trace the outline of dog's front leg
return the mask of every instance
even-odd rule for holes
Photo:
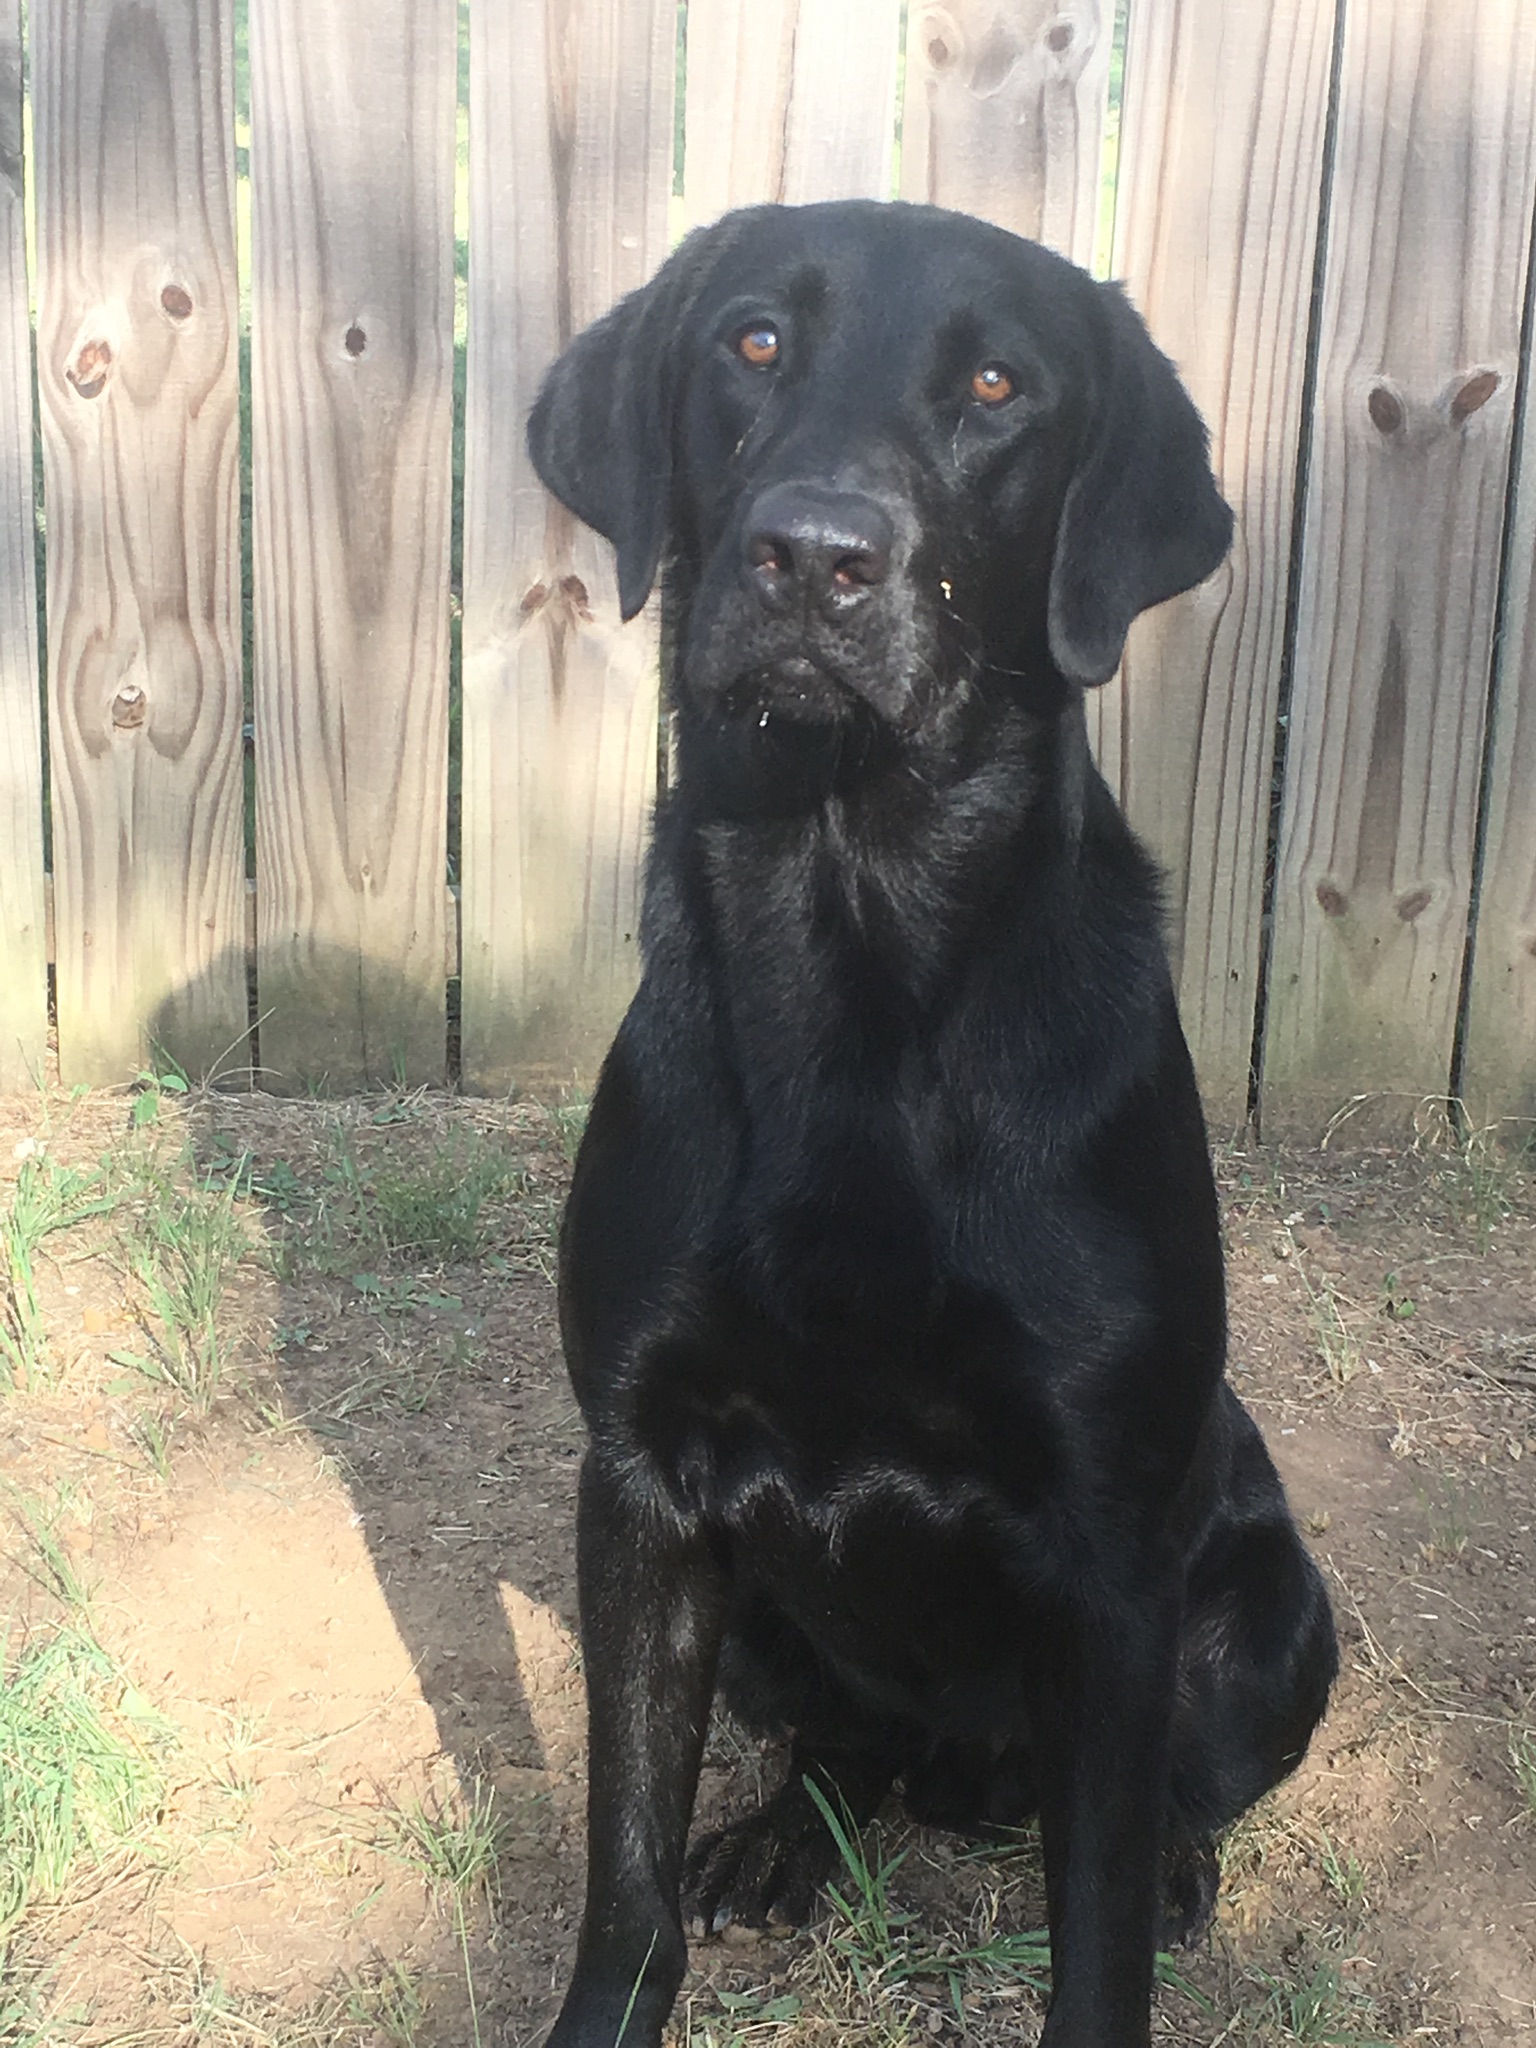
[[[712,1694],[721,1623],[722,1581],[702,1530],[606,1467],[594,1450],[583,1467],[578,1514],[578,1570],[589,1721],[588,1861],[586,1903],[574,1974],[549,2048],[655,2048],[687,1964],[679,1907],[679,1879]]]
[[[1169,1737],[1177,1648],[1178,1600],[1149,1590],[1137,1598],[1119,1598],[1096,1614],[1079,1613],[1063,1629],[1032,1705],[1052,1946],[1053,1997],[1041,2048],[1146,2048],[1158,1904],[1159,1861],[1167,1796]]]

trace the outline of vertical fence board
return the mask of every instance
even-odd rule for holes
[[[34,564],[30,331],[23,223],[22,95],[20,0],[6,0],[0,11],[0,958],[0,1093],[36,1084],[42,1079],[46,1029],[46,977],[42,823],[42,771]]]
[[[230,10],[223,0],[40,0],[32,8],[40,287],[38,369],[45,459],[53,828],[60,1064],[65,1081],[120,1082],[159,1049],[200,1072],[243,1044],[246,1005],[243,948],[237,377]]]
[[[1133,8],[1125,63],[1115,266],[1159,343],[1175,361],[1211,428],[1213,462],[1238,519],[1231,559],[1207,584],[1144,617],[1132,632],[1121,674],[1101,695],[1102,757],[1113,769],[1128,816],[1164,864],[1182,1013],[1213,1125],[1230,1129],[1246,1116],[1259,963],[1262,895],[1333,25],[1333,0],[1174,0],[1159,8]]]
[[[258,829],[258,977],[262,1066],[275,1086],[440,1080],[445,1060],[444,954],[449,551],[451,486],[453,185],[456,24],[454,0],[251,0],[253,481]]]
[[[1482,736],[1536,151],[1536,12],[1523,0],[1487,0],[1452,8],[1431,0],[1351,0],[1347,15],[1298,618],[1294,689],[1277,880],[1275,937],[1263,1063],[1265,1130],[1315,1134],[1348,1099],[1370,1097],[1369,1120],[1402,1126],[1421,1098],[1446,1092],[1469,901]]]
[[[913,9],[908,27],[900,188],[904,198],[978,214],[1022,235],[1045,242],[1088,268],[1094,255],[1114,8],[1112,0],[1013,0],[950,0]]]
[[[1509,546],[1510,578],[1503,635],[1502,669],[1492,739],[1485,848],[1466,1024],[1461,1093],[1474,1124],[1486,1125],[1505,1117],[1536,1119],[1536,401],[1528,390],[1516,466],[1515,520]]]
[[[691,226],[707,221],[730,207],[772,201],[794,204],[848,197],[885,198],[891,189],[901,11],[897,0],[764,0],[762,5],[742,6],[738,0],[689,0],[684,210]]]
[[[665,0],[617,8],[592,0],[549,9],[542,0],[475,0],[471,15],[471,246],[465,529],[462,1064],[466,1085],[488,1091],[520,1085],[547,1092],[589,1080],[634,985],[639,894],[657,760],[656,636],[651,616],[620,626],[612,551],[547,498],[526,456],[523,427],[542,373],[568,337],[649,276],[665,255],[672,154],[675,8]]]

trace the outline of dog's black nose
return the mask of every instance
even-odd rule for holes
[[[781,612],[812,604],[834,620],[863,602],[889,573],[894,536],[891,520],[879,504],[864,494],[833,491],[806,484],[786,483],[772,486],[751,506],[745,528],[744,557],[749,579],[766,608]]]

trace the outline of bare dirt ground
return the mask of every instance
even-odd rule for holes
[[[425,1095],[326,1105],[165,1089],[138,1095],[0,1102],[0,1221],[12,1203],[11,1342],[23,1331],[30,1384],[0,1395],[0,1603],[11,1663],[64,1628],[89,1636],[110,1658],[109,1720],[153,1772],[154,1798],[0,1926],[0,2039],[14,2048],[535,2044],[555,2012],[579,1914],[584,1753],[571,1565],[572,1496],[582,1437],[561,1367],[550,1278],[573,1117]],[[1223,1154],[1236,1383],[1264,1425],[1335,1598],[1346,1662],[1331,1714],[1307,1763],[1228,1843],[1219,1919],[1200,1949],[1171,1959],[1158,2000],[1159,2038],[1194,2044],[1536,2044],[1536,1184],[1521,1161],[1489,1142],[1394,1151]],[[892,1820],[865,1843],[864,1899],[803,1935],[701,1945],[674,2021],[678,2048],[822,2048],[836,2040],[1031,2042],[1043,2010],[1017,1938],[1042,1924],[1039,1867],[1030,1838],[986,1850]],[[701,1807],[747,1801],[775,1764],[725,1726],[713,1734]],[[21,1203],[78,1169],[76,1209],[14,1257]],[[219,1214],[237,1234],[223,1262],[207,1249]]]

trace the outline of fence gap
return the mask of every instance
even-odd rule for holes
[[[1478,807],[1471,904],[1450,1077],[1452,1109],[1465,1136],[1506,1118],[1536,1124],[1536,963],[1536,856],[1531,850],[1536,824],[1536,570],[1536,405],[1531,386],[1536,373],[1536,219],[1533,215],[1514,407],[1511,459],[1501,554]]]
[[[1306,348],[1286,584],[1286,600],[1265,829],[1258,966],[1248,1084],[1247,1119],[1256,1137],[1262,1139],[1262,1085],[1264,1036],[1272,956],[1277,865],[1287,768],[1290,713],[1293,693],[1298,607],[1322,335],[1322,314],[1347,8],[1351,0],[1335,0],[1311,286],[1308,304]]]
[[[0,933],[5,937],[5,971],[0,976],[0,1091],[24,1088],[42,1081],[46,1049],[46,928],[43,827],[44,810],[34,568],[32,375],[22,188],[23,54],[20,0],[0,4],[0,354]]]

